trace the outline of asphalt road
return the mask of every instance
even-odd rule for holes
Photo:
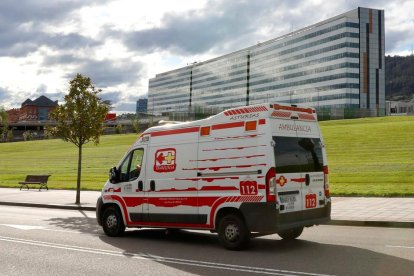
[[[254,239],[250,249],[239,252],[228,251],[221,247],[215,235],[208,232],[182,231],[166,234],[165,230],[153,229],[129,230],[123,238],[108,238],[96,223],[94,212],[1,206],[0,219],[0,275],[192,275],[248,275],[252,274],[289,275],[411,275],[414,270],[414,229],[379,228],[330,226],[320,226],[306,229],[298,241],[288,242],[282,241],[277,235],[273,235]]]

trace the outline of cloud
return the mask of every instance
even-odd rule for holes
[[[398,30],[391,30],[393,31],[388,31],[385,36],[385,40],[386,50],[388,52],[390,52],[397,48],[406,41],[408,40],[405,36],[407,32],[408,31]]]
[[[52,92],[49,91],[49,92],[42,93],[41,95],[43,95],[54,101],[58,100],[60,102],[64,100],[64,95],[65,97],[66,93],[62,91]]]
[[[74,49],[88,47],[92,47],[102,45],[102,43],[94,39],[83,36],[78,34],[70,33],[71,34],[43,35],[43,40],[38,43],[43,44],[53,48],[61,50],[66,49]]]
[[[93,84],[98,88],[102,88],[116,86],[122,84],[129,85],[133,85],[140,81],[145,71],[145,65],[141,62],[128,59],[119,59],[113,60],[111,59],[97,60],[90,58],[83,58],[79,57],[75,54],[65,53],[67,54],[46,56],[43,60],[43,66],[72,66],[71,72],[64,75],[67,80],[74,78],[75,74],[78,73],[91,78]]]
[[[78,10],[85,6],[92,6],[98,4],[103,5],[114,0],[70,0],[50,1],[28,0],[19,0],[17,4],[15,0],[2,0],[0,3],[0,22],[7,22],[11,25],[19,25],[24,23],[37,22],[37,24],[42,23],[47,24],[45,23],[62,22],[69,15],[73,12]]]
[[[194,10],[183,13],[169,13],[164,16],[160,27],[128,32],[110,31],[109,29],[108,34],[114,37],[121,37],[126,45],[133,51],[152,52],[162,50],[168,50],[172,52],[183,54],[200,54],[215,48],[222,49],[224,44],[229,43],[251,36],[255,37],[254,32],[260,26],[261,19],[272,14],[274,10],[283,6],[289,6],[294,5],[298,1],[280,1],[264,0],[262,1],[210,1],[203,10]]]
[[[70,53],[62,53],[64,54],[53,55],[49,55],[44,57],[43,60],[43,65],[46,66],[63,65],[74,64],[82,62],[82,59],[78,57],[74,54]]]
[[[29,53],[37,51],[41,46],[47,46],[58,51],[67,50],[80,49],[89,47],[100,46],[102,43],[94,39],[77,34],[72,33],[68,34],[53,34],[32,30],[10,30],[4,27],[0,27],[0,33],[3,33],[0,37],[0,56],[4,56],[23,57],[28,55]]]
[[[22,93],[16,93],[8,88],[0,87],[0,107],[4,107],[7,111],[9,109],[18,106],[19,108],[22,102],[21,100],[23,96]]]
[[[37,51],[40,47],[45,46],[55,49],[69,49],[95,46],[100,44],[98,41],[75,33],[51,33],[48,29],[49,27],[73,21],[74,13],[84,6],[91,5],[98,3],[103,4],[109,1],[88,0],[54,1],[22,0],[17,3],[12,0],[2,0],[0,3],[0,34],[0,56],[24,57],[30,53]]]
[[[110,87],[122,84],[128,85],[132,85],[137,82],[138,82],[144,69],[144,65],[142,63],[129,60],[119,60],[115,61],[107,59],[105,60],[101,60],[83,59],[80,63],[76,68],[77,72],[83,75],[91,78],[92,82],[96,87],[101,88]],[[67,74],[66,77],[71,79],[74,77],[73,74]]]
[[[0,87],[0,102],[7,100],[9,100],[10,95],[11,96],[7,89],[2,87]]]
[[[205,0],[189,5],[178,1],[173,8],[168,5],[159,7],[162,0],[155,0],[150,4],[129,0],[63,0],[57,1],[35,0],[0,0],[0,70],[6,73],[0,88],[0,103],[9,106],[13,104],[19,105],[28,97],[37,97],[43,94],[53,99],[61,99],[68,87],[68,82],[77,72],[89,77],[97,88],[103,89],[102,98],[111,100],[117,110],[135,110],[135,100],[147,90],[148,77],[153,77],[154,74],[178,68],[187,62],[202,60],[229,53],[269,40],[351,10],[361,6],[385,10],[386,44],[386,53],[399,53],[413,48],[414,27],[411,12],[414,8],[414,2],[409,0],[326,1],[318,0],[262,0],[258,1],[240,0]]]
[[[130,112],[135,113],[136,109],[136,101],[132,102],[120,102],[114,105],[114,109],[121,112]]]
[[[296,0],[292,1],[284,0],[278,1],[268,0],[260,1],[208,1],[204,8],[199,10],[192,10],[179,13],[166,13],[163,17],[160,25],[156,27],[128,32],[116,30],[115,26],[106,29],[106,34],[114,38],[121,38],[125,45],[132,51],[143,53],[149,53],[163,51],[168,51],[172,54],[185,55],[198,55],[208,52],[223,54],[234,51],[274,38],[357,8],[359,6],[376,8],[385,10],[386,20],[388,15],[392,18],[398,14],[405,14],[404,18],[411,18],[409,1],[400,1],[391,4],[388,0],[352,1],[341,0],[332,2]],[[387,29],[386,38],[389,34],[392,39],[387,39],[386,49],[391,51],[398,42],[407,38],[403,33],[393,32]],[[395,9],[400,12],[394,13]]]
[[[45,93],[47,90],[47,85],[45,84],[40,84],[36,90],[37,93]]]
[[[116,91],[108,92],[104,91],[98,95],[103,101],[109,100],[112,104],[117,103],[121,100],[122,96],[122,95],[121,91]]]

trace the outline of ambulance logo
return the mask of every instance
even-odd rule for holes
[[[159,173],[172,172],[176,170],[176,150],[173,148],[168,148],[164,149],[161,149],[156,151],[155,156],[154,171]]]
[[[282,187],[287,183],[287,179],[283,176],[281,176],[277,179],[277,183]]]

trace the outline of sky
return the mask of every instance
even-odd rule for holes
[[[259,42],[269,40],[354,9],[359,6],[385,10],[385,31],[386,55],[409,55],[413,53],[414,43],[414,0],[394,0],[361,1],[343,0],[328,1],[316,0],[153,0],[149,1],[126,0],[0,0],[0,106],[6,109],[17,108],[28,98],[33,100],[42,95],[63,104],[63,98],[69,89],[69,81],[79,73],[90,78],[97,89],[103,89],[99,96],[104,100],[110,100],[116,113],[134,113],[137,99],[147,96],[149,79],[160,73],[185,66],[190,63],[203,61],[254,45]]]

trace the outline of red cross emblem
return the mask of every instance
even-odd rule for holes
[[[281,176],[277,179],[277,183],[282,187],[287,183],[287,179],[283,176]]]

